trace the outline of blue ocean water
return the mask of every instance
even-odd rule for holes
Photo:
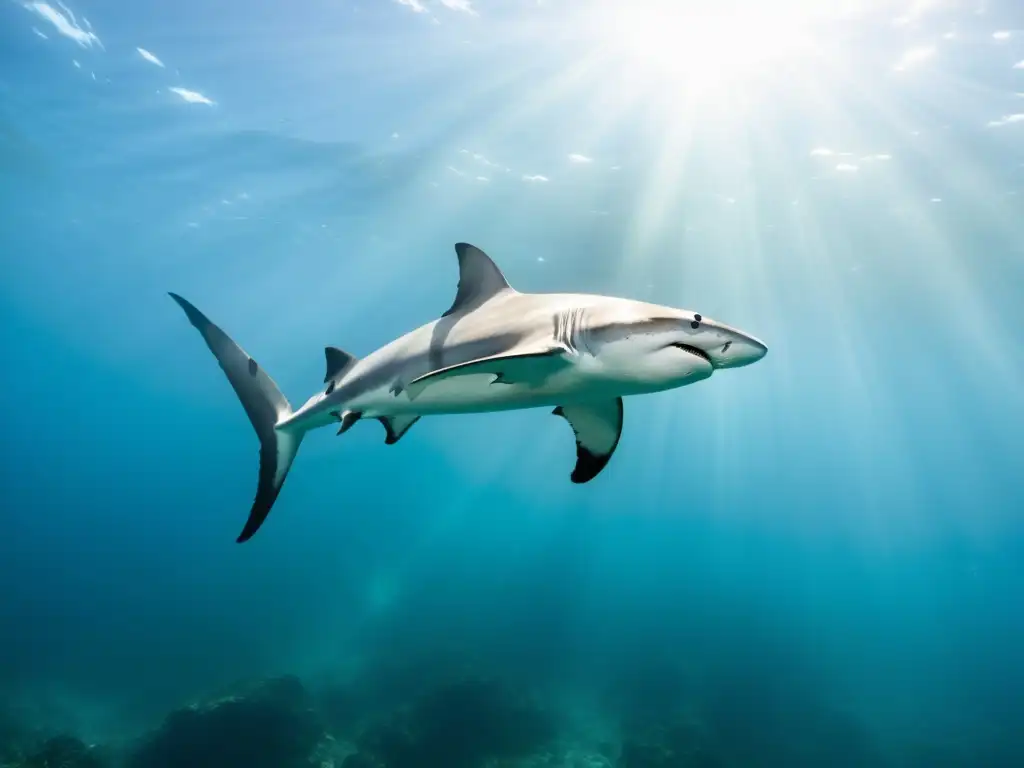
[[[468,681],[499,679],[508,698],[531,696],[552,727],[510,758],[496,741],[477,750],[493,766],[1024,766],[1024,489],[1020,436],[1024,423],[1024,11],[1017,2],[583,2],[488,0],[73,2],[0,3],[0,327],[3,331],[0,491],[0,764],[28,766],[41,741],[61,733],[108,748],[112,766],[177,708],[244,682],[297,675],[335,741],[368,765],[474,767],[484,763],[387,751],[365,734],[428,695]],[[759,336],[771,350],[762,362],[681,389],[626,400],[624,438],[608,468],[589,485],[572,485],[573,434],[546,410],[425,418],[393,447],[375,422],[309,435],[272,515],[251,542],[235,544],[255,489],[258,442],[230,385],[167,291],[184,294],[236,339],[298,404],[322,386],[324,345],[364,355],[449,308],[459,279],[453,244],[463,240],[487,250],[519,291],[597,292],[693,309]],[[460,714],[445,745],[482,731]],[[144,763],[133,767],[199,765],[191,757]]]

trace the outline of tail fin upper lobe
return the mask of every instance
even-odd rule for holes
[[[180,296],[170,292],[171,297],[182,307],[191,323],[198,329],[223,370],[242,403],[260,441],[260,462],[257,492],[247,521],[237,541],[241,543],[248,540],[259,528],[268,515],[279,493],[300,445],[303,434],[276,430],[276,425],[293,413],[291,406],[269,375],[223,331],[191,304]]]

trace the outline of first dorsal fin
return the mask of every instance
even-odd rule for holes
[[[460,275],[456,297],[451,307],[442,316],[444,317],[473,310],[500,293],[512,290],[502,272],[486,253],[480,249],[467,243],[456,243],[455,248],[459,261]]]
[[[336,347],[325,347],[326,366],[325,383],[330,381],[339,379],[341,375],[351,366],[356,362],[357,358]]]

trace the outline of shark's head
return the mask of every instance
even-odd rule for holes
[[[762,359],[767,354],[767,347],[762,341],[742,331],[696,313],[687,312],[683,322],[683,333],[686,338],[682,343],[682,347],[693,354],[702,355],[708,359],[714,369],[737,368],[749,365]]]
[[[620,308],[610,317],[592,317],[585,338],[594,346],[605,373],[617,379],[632,382],[644,389],[659,389],[681,386],[708,378],[715,370],[747,366],[763,358],[767,351],[766,345],[755,337],[695,312],[631,302],[627,308]]]

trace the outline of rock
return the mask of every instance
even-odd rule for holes
[[[645,744],[627,740],[623,745],[617,768],[667,768],[670,764],[671,754],[663,745],[655,744]]]
[[[293,677],[281,677],[248,685],[226,696],[178,710],[170,714],[159,729],[145,738],[126,760],[126,768],[290,768],[309,768],[310,758],[326,736],[302,683]]]
[[[359,743],[364,756],[371,756],[390,768],[399,768],[415,764],[417,751],[416,741],[409,730],[405,713],[398,713],[387,722],[373,724],[364,733]]]
[[[357,751],[354,745],[347,742],[338,740],[329,734],[325,734],[314,748],[307,761],[310,768],[341,768],[345,765],[345,761]]]
[[[318,710],[334,732],[348,733],[358,730],[358,725],[365,714],[365,703],[351,686],[334,684],[322,687],[317,693],[316,697]]]
[[[563,768],[613,768],[613,764],[608,757],[599,753],[581,750],[570,750],[566,754],[562,762]]]
[[[347,756],[339,768],[382,768],[381,763],[372,757],[364,753],[358,752]]]
[[[725,764],[708,730],[700,721],[680,714],[668,721],[655,724],[639,733],[632,734],[623,744],[617,768],[718,768]]]
[[[101,754],[96,748],[85,744],[77,738],[67,735],[60,735],[48,739],[39,750],[30,755],[19,764],[19,768],[105,768],[106,761],[102,759]]]
[[[505,687],[493,682],[468,680],[436,688],[421,698],[407,711],[396,713],[391,720],[368,729],[360,740],[360,748],[390,768],[478,768],[489,760],[507,761],[535,754],[555,736],[554,725],[543,712]]]

